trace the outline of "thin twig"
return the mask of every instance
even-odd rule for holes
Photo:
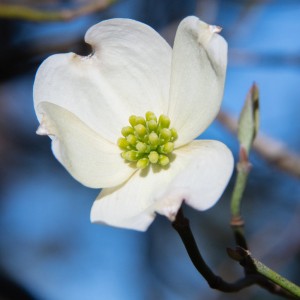
[[[240,280],[233,284],[225,282],[222,278],[214,274],[213,272],[205,262],[198,248],[189,224],[189,220],[184,217],[182,209],[180,209],[177,215],[175,220],[172,224],[173,228],[177,231],[181,238],[184,244],[190,258],[192,262],[200,274],[204,277],[211,288],[219,290],[225,292],[235,292],[253,284],[255,281],[251,278],[244,278]]]
[[[235,241],[237,245],[245,249],[248,249],[248,247],[246,239],[244,233],[244,222],[241,216],[238,219],[232,218],[231,222],[230,226],[231,225],[234,236]]]
[[[62,9],[54,11],[52,10],[50,11],[32,8],[28,6],[17,5],[11,4],[0,4],[0,18],[13,19],[18,19],[37,22],[56,21],[68,21],[75,18],[108,8],[108,7],[116,2],[116,0],[96,0],[78,8],[70,9]]]
[[[241,290],[252,285],[257,284],[266,289],[270,292],[288,299],[298,299],[298,297],[293,296],[288,293],[283,289],[275,284],[271,282],[263,276],[254,272],[246,271],[244,277],[240,279],[233,283],[229,283],[225,281],[219,276],[215,275],[214,273],[205,262],[199,250],[195,240],[189,224],[189,220],[185,217],[181,208],[178,212],[175,220],[172,224],[173,228],[177,231],[184,244],[190,258],[195,267],[198,271],[204,278],[207,282],[210,287],[226,293],[236,292]],[[244,267],[250,269],[250,266],[247,265]],[[232,251],[233,255],[235,253],[233,249]]]
[[[267,161],[279,169],[286,172],[291,175],[299,179],[300,177],[300,156],[292,152],[288,149],[281,143],[274,139],[264,135],[258,134],[254,142],[253,147],[254,150]],[[228,114],[224,112],[220,112],[218,116],[218,120],[228,129],[233,133],[237,133],[237,120],[236,120]]]
[[[300,287],[283,277],[256,259],[251,255],[250,251],[244,249],[238,246],[235,250],[227,249],[229,256],[233,259],[237,261],[244,267],[248,274],[259,274],[264,278],[270,280],[267,282],[273,282],[276,286],[273,287],[271,291],[275,288],[275,292],[281,288],[285,290],[292,295],[298,299],[300,299]],[[268,288],[263,281],[259,283],[262,287]]]

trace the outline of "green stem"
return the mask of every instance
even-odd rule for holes
[[[227,250],[228,255],[233,259],[239,262],[244,268],[247,276],[256,274],[261,276],[265,279],[272,283],[277,285],[277,289],[272,291],[277,292],[275,291],[281,288],[288,293],[293,297],[300,300],[300,287],[280,275],[268,267],[258,260],[252,257],[251,252],[241,247],[236,247],[236,250],[228,249]],[[259,284],[263,287],[267,287],[266,285],[266,281],[262,280],[257,282]]]
[[[241,201],[246,185],[248,177],[249,172],[248,168],[239,167],[241,163],[239,163],[237,169],[238,171],[236,180],[231,200],[231,213],[233,218],[240,218],[241,212]]]
[[[300,298],[300,287],[283,277],[259,261],[254,258],[252,258],[252,260],[257,272],[258,273],[269,279],[269,280],[278,285],[292,294]]]

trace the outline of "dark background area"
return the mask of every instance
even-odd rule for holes
[[[0,19],[0,299],[75,300],[87,299],[91,300],[108,299],[116,300],[155,299],[161,300],[206,299],[282,299],[256,287],[252,287],[233,295],[224,294],[210,289],[188,259],[183,245],[168,221],[162,217],[157,218],[146,233],[94,225],[89,223],[89,214],[92,203],[99,191],[86,188],[75,181],[53,157],[50,147],[50,139],[37,136],[35,132],[38,126],[32,103],[32,87],[35,73],[40,63],[51,54],[71,51],[84,55],[92,50],[83,42],[84,34],[91,25],[108,18],[125,17],[139,20],[155,27],[171,44],[179,21],[187,15],[197,15],[206,22],[222,26],[222,33],[229,43],[229,63],[223,105],[222,109],[234,116],[238,116],[247,92],[254,80],[258,84],[261,94],[261,132],[279,141],[296,153],[300,153],[300,19],[300,1],[294,0],[252,1],[222,0],[121,0],[110,8],[68,21],[52,22],[35,22],[16,20]],[[258,154],[253,153],[250,158],[253,165],[243,204],[243,212],[246,222],[246,232],[252,253],[266,264],[296,283],[300,284],[299,180],[267,163]],[[229,204],[233,183],[231,182],[219,203],[209,211],[199,213],[189,208],[185,209],[204,257],[215,272],[232,281],[242,275],[242,269],[227,257],[225,248],[235,246],[229,224],[230,216]],[[230,134],[224,126],[216,121],[200,138],[220,140],[227,144],[237,159],[238,147],[236,137]],[[87,3],[87,1],[63,1],[53,0],[43,1],[5,1],[46,9],[73,8]]]

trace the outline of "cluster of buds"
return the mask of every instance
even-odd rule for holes
[[[174,149],[174,142],[178,137],[177,132],[174,128],[170,128],[170,121],[169,117],[165,115],[161,115],[158,119],[154,113],[149,111],[145,115],[145,119],[144,117],[132,115],[129,119],[130,126],[123,127],[121,131],[123,137],[118,139],[118,146],[123,151],[121,155],[127,162],[136,162],[136,167],[140,169],[146,168],[150,163],[162,166],[167,166],[170,162],[170,155]]]

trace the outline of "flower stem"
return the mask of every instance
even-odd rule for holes
[[[251,166],[248,160],[248,156],[246,150],[241,145],[240,152],[240,156],[239,161],[237,165],[237,175],[233,192],[231,200],[231,210],[232,218],[235,219],[239,219],[241,215],[241,201],[246,185]]]
[[[252,258],[254,265],[255,263],[256,270],[257,272],[270,280],[276,284],[289,292],[293,295],[298,296],[296,297],[300,298],[300,287],[283,277],[259,261],[253,258]]]
[[[234,234],[235,240],[237,245],[247,250],[248,248],[245,236],[244,235],[244,222],[241,215],[241,202],[242,198],[246,185],[249,173],[251,169],[251,166],[248,159],[248,154],[245,148],[241,145],[240,150],[239,161],[237,165],[237,175],[233,192],[231,200],[231,214],[232,218],[230,223]]]

